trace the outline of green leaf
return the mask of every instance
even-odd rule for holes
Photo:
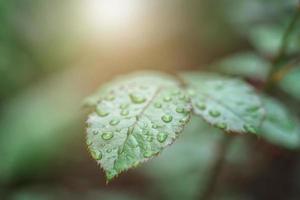
[[[282,41],[282,37],[285,29],[285,26],[273,25],[269,25],[263,24],[265,25],[260,25],[253,27],[250,32],[249,37],[250,41],[255,48],[262,53],[266,55],[275,55],[277,54],[280,47]],[[300,50],[300,40],[297,31],[294,31],[289,38],[289,41],[287,49],[287,53],[294,53]]]
[[[269,62],[258,55],[252,52],[246,52],[242,53],[239,53],[225,58],[218,62],[213,65],[213,68],[223,73],[231,75],[235,75],[254,79],[264,80],[267,78],[271,65]]]
[[[153,71],[141,71],[139,72],[135,72],[125,76],[125,77],[121,75],[115,78],[111,81],[101,86],[96,92],[85,99],[83,103],[86,106],[96,106],[98,101],[99,101],[104,98],[109,94],[112,87],[116,87],[121,86],[124,84],[128,84],[136,82],[144,82],[150,84],[156,83],[160,83],[164,85],[172,85],[175,83],[173,78],[170,76]]]
[[[298,67],[296,67],[293,69],[287,74],[285,76],[279,84],[280,86],[284,91],[292,96],[297,99],[300,100],[300,86],[299,82],[300,72],[300,66]]]
[[[264,110],[259,98],[256,94],[254,89],[243,81],[239,79],[233,79],[215,74],[205,73],[186,73],[181,76],[187,84],[189,89],[189,92],[194,113],[201,116],[209,123],[225,131],[232,132],[238,132],[243,133],[247,132],[252,133],[256,133],[259,126],[264,116]]]
[[[154,189],[157,193],[163,195],[155,199],[195,199],[197,195],[203,193],[207,186],[207,181],[211,178],[210,173],[215,161],[219,142],[223,139],[221,131],[211,126],[198,116],[193,116],[180,137],[176,144],[167,149],[157,158],[148,164],[143,166],[141,169],[143,174],[146,174],[148,179],[152,180]]]
[[[155,74],[140,74],[134,78],[130,76],[122,82],[116,84],[112,84],[107,90],[106,96],[101,98],[96,107],[96,111],[89,116],[87,134],[87,143],[92,156],[101,166],[104,170],[109,181],[123,171],[136,166],[140,163],[146,161],[161,152],[167,146],[173,143],[176,138],[190,118],[190,110],[189,99],[179,87],[178,83],[167,76]]]
[[[270,142],[283,147],[291,149],[300,148],[300,129],[299,122],[294,116],[290,114],[288,110],[283,104],[276,100],[270,97],[263,97],[263,102],[265,106],[267,113],[266,118],[263,122],[260,130],[261,132],[261,136]]]

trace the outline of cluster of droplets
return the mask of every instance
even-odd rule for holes
[[[254,134],[257,133],[257,130],[253,125],[249,124],[245,124],[244,123],[243,128],[245,132],[254,133]],[[196,107],[199,111],[203,111],[202,112],[207,110],[207,106],[203,100],[200,100],[200,101],[196,103]],[[222,114],[220,111],[213,109],[207,111],[210,117],[215,118],[219,118]],[[256,106],[251,106],[247,108],[246,107],[246,112],[250,112],[255,114],[260,108],[260,106],[254,105]],[[216,124],[216,127],[221,128],[219,129],[225,130],[228,128],[228,124],[225,122],[220,122]],[[245,104],[243,103],[245,102],[240,101],[236,104],[240,106]],[[222,89],[224,87],[219,86],[219,88],[221,88]]]

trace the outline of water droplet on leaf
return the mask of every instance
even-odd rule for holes
[[[202,102],[198,102],[200,103],[196,103],[198,104],[196,105],[198,109],[202,110],[202,111],[206,109],[206,105]]]
[[[120,109],[124,109],[128,108],[129,104],[128,103],[124,103],[120,105]]]
[[[162,104],[158,102],[157,102],[153,105],[157,108],[161,108],[162,106]]]
[[[211,116],[215,118],[220,116],[222,114],[218,111],[216,110],[212,110],[210,111],[209,112],[210,116]]]
[[[116,119],[114,119],[110,121],[110,125],[114,126],[118,124],[119,124],[120,120]]]
[[[143,155],[145,158],[148,158],[152,156],[152,152],[148,150],[144,152]]]
[[[246,124],[243,126],[245,130],[246,131],[250,133],[254,133],[253,134],[257,133],[257,131],[255,127],[250,124]]]
[[[170,115],[164,115],[160,118],[166,123],[168,123],[172,121],[173,117]]]
[[[130,94],[130,98],[133,103],[138,104],[144,103],[146,100],[145,98],[140,95]]]
[[[166,133],[162,132],[161,132],[157,134],[157,138],[158,142],[162,143],[165,142],[168,136]]]
[[[99,151],[97,151],[91,150],[91,155],[93,159],[97,160],[101,160],[102,158],[102,153]]]
[[[105,98],[105,100],[109,101],[113,101],[115,98],[116,97],[112,94],[108,94]]]
[[[223,129],[223,130],[227,128],[227,124],[225,123],[218,123],[217,126],[218,128]]]
[[[172,99],[173,98],[169,96],[165,96],[163,100],[166,102],[170,102]]]
[[[105,111],[99,107],[97,107],[96,110],[97,115],[101,117],[104,117],[108,115],[109,113]]]
[[[127,110],[122,110],[120,114],[123,116],[127,116],[129,113],[129,111]]]
[[[177,107],[176,110],[177,113],[184,113],[185,111],[185,109],[181,107]]]
[[[109,140],[113,137],[113,133],[111,132],[104,132],[101,137],[102,137],[103,140]]]

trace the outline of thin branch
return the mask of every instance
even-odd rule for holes
[[[274,58],[274,63],[276,64],[285,56],[288,46],[290,34],[292,33],[294,29],[298,19],[299,19],[300,15],[300,2],[299,0],[297,7],[296,6],[296,11],[293,16],[284,33],[281,41],[281,45],[279,49],[278,53],[275,59]]]
[[[211,168],[211,173],[212,173],[209,180],[207,184],[207,188],[206,189],[203,193],[200,198],[200,200],[208,200],[212,198],[215,191],[217,187],[216,188],[218,180],[218,179],[221,174],[222,169],[225,162],[225,157],[230,146],[230,142],[234,139],[224,133],[224,136],[221,140],[218,148],[216,161],[214,164],[212,170]]]
[[[274,58],[273,63],[273,67],[270,73],[265,85],[264,90],[268,90],[272,88],[274,84],[275,84],[282,79],[285,74],[297,63],[299,62],[299,58],[297,58],[288,63],[289,64],[281,65],[280,63],[286,55],[286,53],[288,46],[289,42],[289,38],[295,27],[299,18],[300,18],[300,2],[299,0],[296,9],[296,11],[292,17],[290,22],[287,27],[283,35],[280,48],[279,49],[277,56]]]

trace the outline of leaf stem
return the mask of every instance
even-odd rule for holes
[[[276,63],[280,62],[281,59],[285,56],[288,45],[288,40],[291,34],[295,27],[296,23],[300,16],[300,1],[299,1],[296,7],[296,12],[294,14],[283,35],[280,48],[279,49],[278,53],[274,61]]]
[[[208,181],[206,190],[204,191],[200,197],[200,200],[208,200],[212,199],[214,193],[217,187],[217,185],[218,179],[221,174],[221,172],[225,162],[225,158],[230,146],[230,143],[233,139],[229,136],[224,133],[224,137],[222,138],[218,147],[217,153],[217,157],[211,171],[211,175],[209,181]]]
[[[295,63],[299,62],[298,58],[284,65],[280,64],[280,63],[283,59],[285,57],[288,46],[289,38],[295,27],[299,18],[300,18],[300,1],[298,1],[298,3],[296,7],[296,11],[292,17],[290,22],[287,27],[284,33],[282,38],[280,47],[277,56],[274,58],[273,63],[273,67],[267,80],[265,85],[264,90],[268,90],[272,88],[272,86],[282,79],[283,75],[285,75],[291,68]]]

